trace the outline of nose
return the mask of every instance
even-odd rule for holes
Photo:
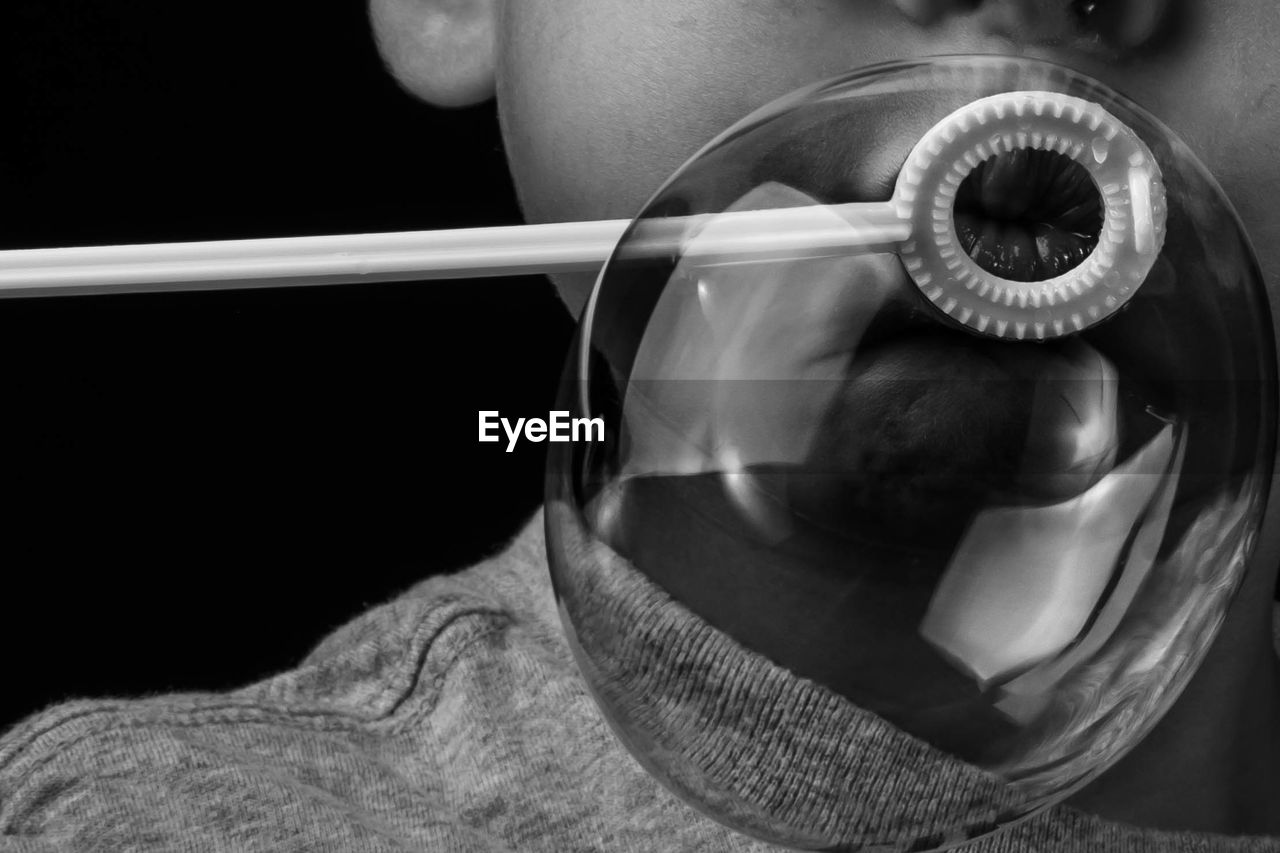
[[[971,12],[982,4],[983,0],[894,0],[894,3],[901,12],[915,22],[926,25],[935,23],[941,18],[951,14]]]
[[[1082,23],[1092,11],[1094,4],[1091,0],[892,0],[898,9],[911,20],[924,26],[934,25],[949,17],[965,17],[965,23],[983,36],[1004,38],[1019,44],[1047,46],[1061,45],[1079,34]]]
[[[1026,46],[1054,47],[1073,42],[1094,43],[1111,51],[1127,52],[1149,44],[1174,26],[1173,0],[893,0],[894,5],[907,17],[921,25],[931,26],[948,17],[962,19],[975,35],[1002,38],[1014,44]]]

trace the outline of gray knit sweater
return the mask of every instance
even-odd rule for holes
[[[568,650],[549,583],[540,513],[503,554],[454,576],[431,579],[356,619],[323,641],[296,669],[226,695],[189,694],[130,701],[87,701],[61,705],[27,720],[0,739],[0,852],[66,850],[301,851],[761,851],[773,848],[735,834],[693,811],[651,779],[616,741],[588,694]],[[683,708],[704,714],[687,696],[741,690],[765,684],[772,714],[786,714],[791,694],[770,664],[718,635],[631,572],[625,605],[607,617],[634,621],[636,642],[663,641],[658,657],[686,663],[648,684],[666,727],[681,730]],[[974,851],[1280,851],[1280,839],[1241,839],[1135,829],[1058,807],[969,848]],[[729,797],[759,803],[780,797],[791,769],[772,765],[766,739],[747,774],[740,755],[718,780]],[[957,779],[914,764],[930,757],[882,750],[918,787],[891,795],[916,799],[926,815],[957,801]],[[746,732],[743,720],[760,718],[735,707],[731,717],[714,718],[719,734],[674,742],[675,748],[728,749]],[[874,821],[874,813],[835,814],[848,803],[797,802],[782,798],[795,820]],[[790,756],[818,758],[839,744],[835,741],[789,744]],[[717,754],[706,754],[704,765],[717,767]],[[671,672],[693,673],[685,684]]]

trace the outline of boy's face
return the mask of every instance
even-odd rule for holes
[[[511,166],[525,211],[531,221],[630,217],[669,174],[721,130],[764,103],[791,90],[850,69],[882,61],[951,53],[1019,54],[1056,61],[1096,77],[1144,105],[1182,136],[1221,182],[1245,221],[1273,290],[1280,290],[1280,218],[1272,212],[1280,169],[1280,16],[1273,0],[1009,0],[574,0],[500,0],[497,10],[496,86]],[[593,280],[586,276],[556,281],[574,312],[582,306]],[[905,155],[915,138],[905,137],[900,154]]]

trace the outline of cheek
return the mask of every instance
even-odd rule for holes
[[[509,162],[528,218],[532,221],[626,217],[632,215],[661,182],[705,142],[743,111],[731,99],[717,104],[707,93],[726,90],[731,69],[716,66],[708,52],[708,35],[702,28],[655,25],[654,20],[678,20],[679,13],[665,14],[654,9],[663,3],[622,3],[611,0],[523,0],[509,5],[497,82]]]
[[[1280,146],[1271,145],[1267,159],[1246,161],[1240,165],[1239,176],[1217,173],[1224,188],[1240,216],[1258,258],[1272,303],[1272,313],[1280,327],[1280,219],[1277,215],[1277,206],[1280,200],[1274,191],[1277,168],[1273,164],[1280,163]],[[1280,134],[1280,126],[1274,131]]]
[[[822,0],[799,5],[771,0],[511,0],[501,5],[496,86],[506,154],[525,217],[530,223],[631,217],[674,171],[720,132],[769,100],[858,64],[886,59],[889,47],[881,37],[868,44],[868,34],[883,33],[888,21],[868,28],[865,4]],[[576,317],[594,286],[594,274],[553,276],[558,291]]]
[[[1280,196],[1275,190],[1280,179],[1280,84],[1270,83],[1251,92],[1235,123],[1233,136],[1212,153],[1206,153],[1205,159],[1236,208],[1257,252],[1273,301],[1273,313],[1277,313],[1277,305],[1280,301],[1280,217],[1276,214]]]
[[[1257,255],[1271,301],[1272,318],[1280,325],[1280,219],[1277,215],[1277,206],[1280,202],[1275,189],[1280,169],[1280,102],[1266,110],[1242,109],[1234,122],[1225,121],[1219,125],[1219,133],[1230,134],[1219,144],[1198,152],[1233,204]]]
[[[504,6],[497,79],[508,157],[526,215],[533,221],[631,216],[672,172],[726,127],[777,96],[845,70],[903,52],[903,44],[883,38],[887,28],[901,29],[901,22],[875,4],[839,2],[788,3],[777,0],[513,0]]]
[[[1273,47],[1280,36],[1280,19],[1273,14],[1270,0],[1225,0],[1197,13],[1195,35],[1160,64],[1147,67],[1131,93],[1182,136],[1222,186],[1236,208],[1258,254],[1271,293],[1280,299],[1280,219],[1275,215],[1276,195],[1272,190],[1280,176],[1280,62]]]

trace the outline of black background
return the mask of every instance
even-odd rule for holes
[[[292,665],[330,629],[426,576],[464,566],[501,545],[541,501],[544,445],[523,444],[514,454],[476,441],[477,409],[534,417],[550,409],[573,323],[543,278],[0,301],[0,728],[52,701],[74,697],[231,688]],[[501,224],[519,221],[491,104],[457,112],[431,109],[401,91],[380,64],[360,0],[226,0],[210,5],[159,0],[6,0],[0,14],[0,248],[260,237]]]

